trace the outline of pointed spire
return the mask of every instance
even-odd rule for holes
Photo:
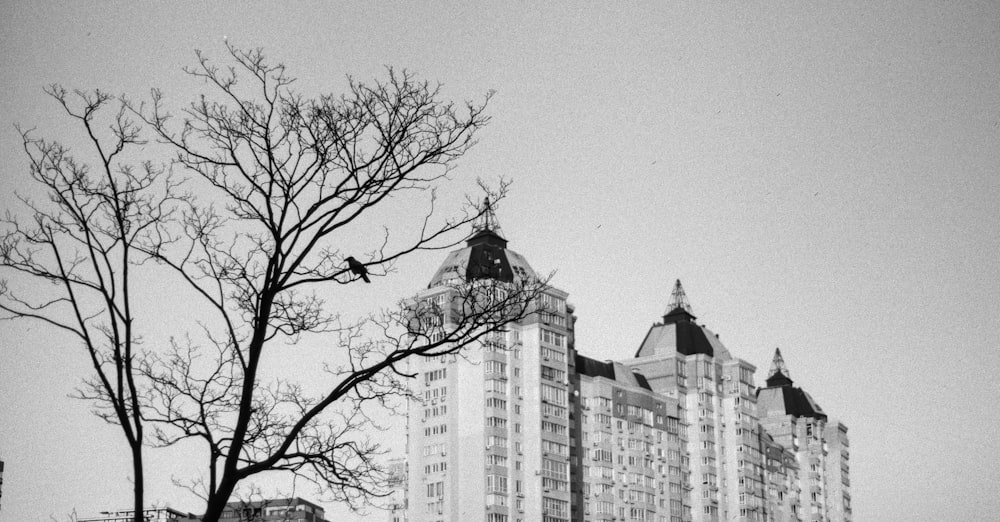
[[[491,232],[498,236],[503,237],[501,229],[495,214],[493,204],[488,196],[484,198],[483,205],[479,208],[480,214],[474,221],[472,227],[474,236],[483,232]]]
[[[768,377],[772,376],[779,372],[783,373],[786,377],[790,376],[786,366],[779,348],[776,348],[774,356],[772,360],[772,364],[769,372]]]
[[[664,324],[670,324],[682,321],[690,322],[695,319],[684,290],[679,279],[677,279],[668,306],[664,314],[663,319]]]
[[[693,313],[685,292],[679,279],[677,279],[673,290],[671,296],[666,313],[668,314],[675,310],[681,309],[691,314]]]
[[[487,196],[478,210],[478,214],[472,224],[472,233],[466,242],[467,246],[471,246],[485,244],[489,244],[501,248],[506,248],[507,242],[503,236],[498,221],[494,212],[494,203]]]
[[[793,381],[790,379],[790,375],[786,366],[779,348],[776,348],[771,367],[766,380],[768,387],[786,385],[791,385]]]

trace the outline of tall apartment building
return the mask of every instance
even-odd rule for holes
[[[841,422],[829,419],[815,400],[801,388],[794,386],[780,350],[776,350],[765,388],[760,390],[758,398],[761,414],[760,425],[779,444],[794,455],[799,468],[795,481],[790,484],[790,493],[795,497],[790,509],[804,521],[851,520],[849,469],[849,445],[846,426]]]
[[[408,416],[408,521],[413,522],[482,520],[491,522],[568,520],[570,513],[570,374],[574,372],[571,350],[573,318],[566,304],[567,293],[550,287],[540,301],[546,310],[487,338],[478,349],[470,349],[457,356],[410,360],[412,373],[417,374]],[[454,296],[453,282],[488,277],[509,282],[517,278],[536,278],[535,272],[523,257],[511,250],[490,218],[480,224],[464,248],[451,252],[418,299],[446,308]],[[444,313],[445,324],[452,319]]]
[[[688,492],[685,488],[690,473],[685,449],[687,437],[682,428],[678,402],[675,398],[656,393],[643,375],[618,362],[601,362],[576,354],[576,374],[573,380],[574,396],[579,398],[573,419],[573,439],[577,442],[572,453],[573,503],[571,510],[572,520],[655,520],[658,513],[675,513],[679,521]]]
[[[733,356],[716,335],[698,323],[678,280],[662,320],[652,326],[631,359],[598,361],[577,353],[573,311],[563,290],[550,287],[538,301],[538,312],[457,356],[410,360],[414,395],[409,404],[404,517],[398,508],[390,515],[395,522],[501,522],[638,521],[673,522],[713,521],[850,521],[847,427],[828,420],[806,393],[792,387],[792,402],[784,401],[787,371],[773,371],[764,389],[755,387],[755,365]],[[476,226],[465,247],[450,253],[417,300],[445,306],[457,284],[485,276],[503,281],[536,276],[524,257],[509,249],[491,214]]]
[[[755,366],[732,356],[717,335],[697,323],[679,280],[673,291],[670,304],[661,321],[651,327],[632,360],[625,361],[629,366],[647,377],[654,392],[677,399],[680,422],[686,434],[690,495],[680,516],[674,513],[675,520],[730,520],[737,516],[742,520],[764,520],[761,510],[764,504],[763,461],[759,441],[754,380]]]

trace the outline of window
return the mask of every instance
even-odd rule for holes
[[[424,446],[423,451],[423,455],[427,456],[439,454],[445,454],[446,450],[446,445],[443,443],[438,443]]]
[[[505,379],[487,379],[485,382],[485,391],[506,394],[508,381]]]
[[[486,476],[486,491],[494,493],[507,493],[508,489],[508,480],[506,476],[500,475],[493,475],[491,474]]]
[[[543,360],[547,361],[558,362],[565,362],[565,355],[563,352],[547,347],[543,346],[541,349],[541,353]]]
[[[507,406],[507,401],[505,400],[493,397],[488,397],[485,402],[485,406],[488,408],[493,408],[505,410]]]
[[[560,500],[543,497],[543,515],[554,517],[569,517],[569,502]]]
[[[567,404],[567,394],[565,390],[543,383],[541,386],[541,397],[543,401],[548,401],[548,402],[563,406]]]
[[[507,466],[507,455],[497,455],[489,452],[486,456],[486,466]]]
[[[565,326],[565,319],[563,315],[555,313],[549,312],[542,312],[540,315],[543,323],[563,327]]]
[[[440,369],[431,371],[424,374],[425,378],[425,383],[429,383],[437,380],[446,378],[446,368],[442,368]]]
[[[438,482],[432,483],[427,484],[427,497],[440,497],[444,495],[444,484],[443,480]]]
[[[542,342],[553,345],[557,347],[561,347],[565,346],[566,342],[566,335],[558,333],[545,329],[541,329],[541,338]]]
[[[485,373],[489,374],[492,373],[501,374],[505,374],[507,366],[505,363],[498,361],[492,360],[488,360],[483,363]]]
[[[542,411],[543,415],[547,415],[560,418],[567,418],[567,409],[561,406],[547,402],[542,404]]]
[[[543,439],[542,442],[542,451],[548,453],[564,456],[569,456],[569,448],[567,445]]]
[[[558,313],[560,314],[565,313],[566,309],[565,300],[546,294],[544,294],[539,297],[539,306],[549,312]]]
[[[541,377],[547,380],[556,382],[561,383],[565,382],[566,378],[566,372],[561,370],[560,370],[543,365],[541,367]]]
[[[564,425],[543,420],[541,424],[542,424],[542,430],[551,433],[558,435],[566,435],[567,431],[567,427]]]
[[[542,483],[543,489],[547,491],[569,491],[568,481],[547,477],[542,477]]]

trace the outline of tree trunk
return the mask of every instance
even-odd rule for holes
[[[134,486],[134,522],[146,522],[143,516],[144,502],[144,482],[142,454],[142,448],[141,441],[135,443],[132,447],[133,474]]]
[[[213,495],[209,497],[205,513],[200,522],[218,522],[224,511],[231,495],[235,487],[235,482],[224,480],[218,487]]]

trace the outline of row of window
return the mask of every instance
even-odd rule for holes
[[[443,472],[447,470],[447,462],[441,461],[443,462],[437,462],[425,465],[425,474],[429,474],[434,473]]]
[[[424,374],[425,379],[425,383],[430,383],[442,379],[446,378],[447,374],[447,368],[440,368],[442,369],[433,370]]]
[[[447,406],[442,404],[442,405],[425,408],[425,413],[424,419],[445,415],[447,412]]]
[[[433,498],[434,497],[443,497],[444,493],[444,481],[440,481],[436,482],[427,484],[427,497]]]
[[[438,387],[440,388],[429,389],[424,391],[424,397],[425,401],[429,401],[437,399],[445,400],[447,396],[447,387]]]
[[[541,329],[541,341],[556,347],[566,347],[566,335],[545,329]]]
[[[446,451],[446,443],[437,443],[433,444],[425,445],[423,449],[423,456],[429,456],[439,454],[445,455]]]
[[[562,406],[567,405],[567,391],[560,387],[556,387],[548,384],[542,383],[540,388],[542,400],[551,403]]]
[[[441,425],[436,425],[428,427],[425,427],[425,436],[432,436],[447,433],[447,424],[439,424]]]

